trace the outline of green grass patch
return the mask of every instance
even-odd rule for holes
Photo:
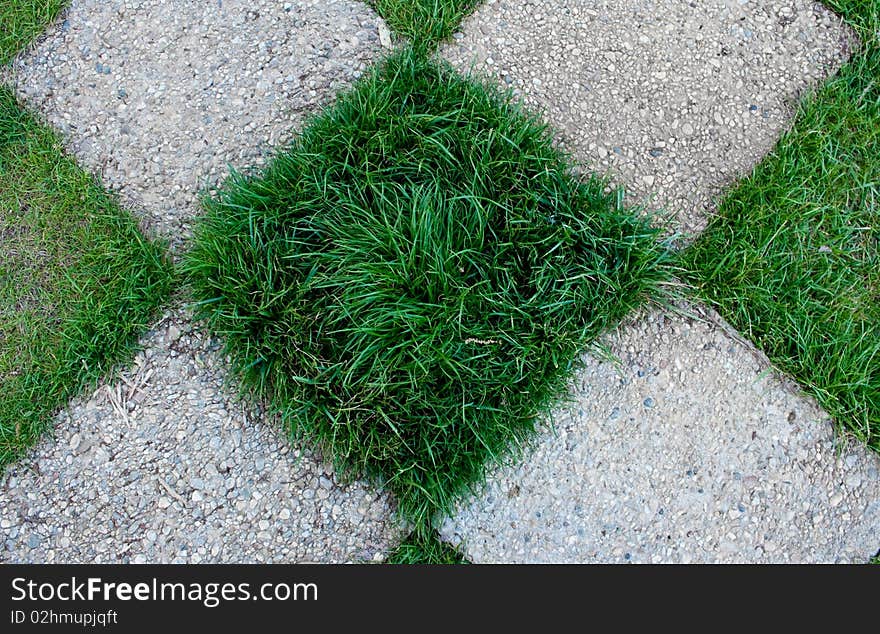
[[[449,544],[441,540],[436,530],[432,530],[426,534],[422,531],[417,530],[410,534],[389,556],[385,563],[403,565],[446,565],[471,564],[461,552]]]
[[[161,247],[144,239],[131,215],[62,152],[58,137],[19,107],[10,89],[0,87],[0,468],[16,458],[46,430],[54,413],[84,388],[106,374],[114,364],[130,358],[134,345],[170,288],[172,274]]]
[[[67,0],[0,0],[0,65],[6,64],[12,60],[19,50],[28,44],[43,31],[46,26],[55,20],[60,12],[67,5]]]
[[[669,273],[667,246],[657,243],[658,230],[623,207],[619,192],[605,193],[605,181],[575,179],[564,156],[552,147],[547,129],[488,86],[462,78],[454,70],[406,49],[380,64],[332,107],[311,120],[293,144],[260,173],[233,174],[215,196],[205,200],[206,215],[196,227],[196,240],[186,264],[198,301],[198,312],[213,332],[223,336],[244,384],[272,405],[292,433],[315,441],[342,471],[378,479],[396,493],[402,515],[420,527],[481,479],[487,462],[500,459],[532,436],[537,418],[565,391],[567,377],[587,344],[648,298],[658,296]]]
[[[855,29],[864,43],[869,43],[873,40],[877,40],[880,35],[880,1],[876,0],[824,0],[823,4],[839,14]]]
[[[431,49],[454,32],[463,18],[472,12],[481,0],[372,0],[371,4],[385,20],[391,29],[400,35],[409,39],[416,48]]]
[[[839,423],[875,449],[880,450],[880,48],[876,38],[877,2],[829,2],[853,21],[864,45],[840,72],[801,104],[792,129],[783,136],[772,154],[724,198],[708,229],[685,255],[695,285],[723,316],[767,353],[772,361],[799,381]]]

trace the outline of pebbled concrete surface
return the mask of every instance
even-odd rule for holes
[[[625,326],[607,341],[621,366],[589,357],[573,383],[573,402],[553,416],[556,434],[546,433],[523,463],[496,470],[484,491],[441,527],[444,538],[464,544],[474,562],[674,562],[679,563],[866,562],[880,547],[880,459],[857,442],[841,442],[824,411],[777,377],[762,358],[711,323],[655,312]]]
[[[217,343],[190,326],[188,316],[179,310],[168,314],[146,338],[146,348],[119,380],[73,402],[57,419],[55,438],[42,441],[24,461],[9,468],[0,482],[0,561],[73,563],[346,562],[379,558],[401,538],[392,518],[393,503],[387,495],[361,483],[341,483],[321,457],[287,441],[280,429],[235,398],[235,388],[226,384],[226,365]]]
[[[486,73],[514,91],[530,108],[539,110],[558,131],[561,143],[592,171],[607,172],[638,201],[654,196],[650,204],[672,213],[679,231],[691,234],[705,228],[713,199],[738,177],[746,174],[772,147],[789,120],[800,94],[835,70],[846,59],[852,35],[838,17],[819,4],[803,0],[738,0],[689,2],[682,0],[486,0],[441,53],[463,71],[473,68]]]
[[[100,173],[103,183],[120,192],[149,228],[171,239],[174,246],[182,246],[191,218],[197,213],[199,193],[227,175],[229,165],[242,168],[261,164],[270,152],[299,128],[303,118],[329,102],[338,91],[360,76],[379,52],[378,17],[362,3],[349,0],[279,2],[232,0],[205,2],[146,0],[74,0],[64,17],[34,49],[15,60],[11,74],[18,93],[66,136],[67,145],[85,168]]]
[[[145,338],[138,364],[88,398],[78,400],[56,419],[56,440],[47,438],[0,479],[0,560],[22,562],[186,562],[351,561],[379,557],[399,539],[388,497],[358,483],[343,487],[319,457],[289,445],[280,431],[236,403],[214,343],[204,340],[186,312],[176,310]],[[175,251],[184,245],[191,219],[199,212],[198,192],[225,175],[229,164],[242,168],[259,163],[312,113],[359,76],[379,54],[379,18],[363,4],[348,0],[278,2],[260,0],[195,3],[182,0],[73,0],[68,11],[35,46],[1,72],[30,106],[62,131],[68,149],[108,187],[117,191],[150,230],[169,238]]]
[[[464,505],[441,529],[446,539],[465,543],[468,555],[478,562],[866,562],[880,548],[880,459],[856,443],[843,447],[835,438],[829,417],[723,330],[657,312],[625,327],[608,342],[621,360],[620,374],[610,365],[591,358],[572,386],[573,405],[552,417],[559,435],[546,434],[523,464],[495,471],[485,491]],[[595,171],[606,170],[639,201],[657,191],[653,204],[670,210],[674,228],[689,235],[705,227],[715,195],[761,160],[790,119],[797,95],[845,61],[851,36],[837,17],[818,4],[802,1],[559,0],[549,3],[520,0],[487,0],[441,53],[461,70],[474,69],[509,87],[560,131],[559,142]]]
[[[441,527],[447,539],[465,542],[474,561],[866,561],[880,545],[879,459],[857,445],[840,446],[824,413],[773,373],[736,338],[704,323],[653,312],[608,339],[622,367],[589,359],[573,385],[573,403],[555,416],[558,435],[547,434],[524,463],[496,471],[485,490]],[[214,342],[204,339],[183,310],[172,310],[144,340],[146,350],[121,379],[72,404],[56,421],[56,439],[47,439],[0,480],[0,561],[345,561],[380,558],[400,537],[389,498],[359,483],[341,484],[319,457],[287,443],[280,432],[235,401]],[[488,0],[442,53],[463,69],[473,61],[541,109],[577,158],[610,173],[639,199],[656,190],[685,233],[703,227],[715,193],[760,160],[788,121],[796,95],[844,60],[850,36],[822,6],[799,0],[700,2],[661,0],[575,1]],[[200,187],[212,185],[232,165],[258,164],[311,113],[356,77],[378,56],[380,21],[363,4],[338,0],[289,2],[227,0],[197,6],[182,0],[74,0],[65,20],[11,67],[0,71],[33,108],[62,130],[73,154],[129,202],[148,228],[170,238],[175,250],[184,245]]]

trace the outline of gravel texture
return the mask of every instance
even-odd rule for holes
[[[401,538],[390,519],[393,509],[388,496],[360,483],[340,484],[329,465],[307,450],[290,444],[279,430],[242,403],[224,381],[226,365],[216,344],[191,326],[186,314],[170,312],[146,339],[148,344],[118,381],[74,402],[56,421],[56,439],[43,441],[26,460],[8,470],[0,485],[0,560],[19,562],[297,562],[301,561],[344,562],[379,558]]]
[[[304,117],[330,101],[337,91],[357,78],[379,54],[379,18],[360,2],[335,0],[302,0],[287,3],[268,0],[214,0],[210,2],[147,0],[74,0],[61,23],[32,51],[17,59],[11,71],[19,94],[65,135],[69,147],[83,166],[100,174],[105,184],[120,192],[148,227],[181,245],[197,207],[198,194],[228,173],[228,164],[240,168],[261,164],[269,153],[300,127]]]
[[[864,561],[880,547],[880,460],[858,445],[840,446],[824,413],[766,368],[764,362],[723,328],[653,312],[608,339],[622,365],[588,359],[573,388],[573,402],[556,415],[557,435],[547,433],[525,463],[496,471],[485,491],[441,527],[448,540],[463,540],[475,561]],[[381,558],[401,537],[388,497],[360,483],[341,484],[319,457],[289,444],[272,424],[234,399],[221,355],[182,309],[174,309],[144,339],[145,350],[122,378],[75,402],[57,418],[55,439],[48,438],[0,479],[0,561],[345,561]],[[609,171],[639,198],[656,191],[687,232],[702,228],[714,194],[761,158],[791,115],[791,98],[844,60],[849,35],[826,10],[801,0],[702,2],[623,0],[617,2],[488,0],[443,53],[464,69],[472,60],[520,92],[531,105],[542,109],[580,159]],[[64,132],[69,150],[128,201],[147,227],[170,238],[175,249],[184,245],[200,188],[215,184],[228,165],[257,165],[313,112],[377,58],[384,26],[365,5],[354,2],[74,0],[68,14],[36,47],[2,72],[28,103]]]
[[[0,559],[11,561],[87,562],[92,561],[349,561],[380,556],[399,539],[388,497],[360,484],[342,487],[319,457],[289,446],[282,433],[233,401],[216,345],[203,340],[187,314],[177,310],[144,339],[145,352],[122,379],[75,403],[55,421],[57,440],[46,439],[0,480]],[[220,1],[208,3],[127,0],[108,2],[74,0],[63,18],[35,48],[18,58],[6,74],[24,100],[64,133],[68,149],[111,188],[117,190],[149,229],[170,238],[173,248],[182,246],[198,207],[198,191],[226,174],[228,163],[240,167],[258,164],[311,114],[362,73],[379,54],[379,18],[362,3],[343,1]]]
[[[524,463],[495,471],[487,488],[442,526],[444,538],[463,543],[476,562],[706,562],[867,561],[880,548],[880,458],[856,443],[837,442],[828,415],[794,389],[724,329],[656,312],[624,328],[609,341],[621,367],[591,359],[572,387],[573,404],[553,416],[558,435],[547,433]],[[638,199],[657,191],[656,203],[672,212],[676,227],[686,233],[703,229],[716,196],[737,176],[746,173],[770,148],[792,114],[795,96],[845,60],[851,36],[836,16],[810,2],[737,0],[725,2],[557,0],[551,4],[526,0],[488,0],[441,52],[463,71],[473,66],[514,89],[529,106],[540,110],[560,132],[560,142],[597,171],[607,170]]]
[[[546,433],[528,459],[513,467],[497,470],[484,492],[441,528],[443,536],[456,544],[464,539],[468,554],[475,562],[866,562],[880,547],[880,459],[855,441],[841,442],[824,411],[775,377],[761,357],[711,323],[654,312],[623,328],[608,341],[621,366],[589,358],[573,384],[574,401],[554,416],[556,434]]]
[[[852,36],[838,17],[820,5],[802,0],[740,0],[687,2],[682,0],[553,0],[486,0],[441,53],[461,69],[486,72],[511,88],[529,107],[541,111],[559,132],[559,141],[595,172],[607,172],[637,200],[647,200],[673,214],[679,230],[688,234],[704,229],[712,202],[734,179],[747,173],[772,147],[790,117],[799,95],[844,62]]]

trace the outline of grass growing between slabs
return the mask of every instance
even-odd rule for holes
[[[19,456],[47,429],[52,415],[75,395],[107,373],[116,363],[129,359],[137,340],[170,288],[172,274],[161,247],[144,239],[132,217],[87,174],[62,153],[58,137],[20,108],[10,90],[0,87],[0,469]]]
[[[765,351],[776,365],[796,378],[837,421],[873,448],[880,451],[880,45],[877,38],[878,2],[829,2],[852,22],[864,42],[851,61],[834,77],[802,103],[793,127],[780,141],[772,154],[722,200],[717,217],[685,256],[697,287],[724,317]]]
[[[402,516],[422,528],[482,479],[487,464],[508,456],[532,436],[537,419],[565,391],[567,378],[589,342],[647,299],[661,295],[671,258],[649,223],[624,208],[617,193],[605,193],[602,180],[577,181],[564,156],[552,148],[545,126],[507,103],[501,95],[407,49],[379,65],[352,90],[307,124],[300,137],[260,173],[232,175],[206,206],[187,265],[202,319],[224,339],[243,383],[279,413],[291,433],[315,441],[343,472],[375,478],[396,494]]]
[[[371,0],[370,3],[396,33],[410,40],[415,47],[429,50],[451,35],[459,25],[462,19],[472,12],[481,0]]]
[[[67,0],[0,0],[0,65],[10,62],[17,52],[43,31],[46,26],[56,19],[60,12],[67,5]]]
[[[471,564],[461,552],[449,544],[442,541],[436,530],[432,530],[426,534],[421,531],[415,531],[393,551],[385,562],[387,564],[401,564],[412,565],[421,564],[442,565]]]

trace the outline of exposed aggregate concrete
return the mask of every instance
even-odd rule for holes
[[[460,69],[489,73],[553,125],[563,146],[592,171],[609,174],[637,201],[646,201],[673,214],[678,230],[690,234],[704,230],[714,198],[752,167],[769,151],[789,121],[800,95],[845,62],[853,35],[838,17],[819,4],[803,0],[740,0],[688,2],[683,0],[556,0],[551,3],[528,0],[487,0],[441,52]]]
[[[342,486],[322,459],[302,448],[291,449],[282,432],[237,402],[215,342],[204,339],[185,311],[174,310],[143,341],[145,349],[133,368],[89,397],[76,400],[55,422],[56,438],[41,441],[26,459],[8,469],[0,483],[0,560],[26,562],[186,562],[353,561],[380,557],[400,539],[388,496],[359,483]],[[379,19],[366,5],[348,0],[280,2],[265,0],[206,2],[147,0],[74,0],[65,15],[34,48],[19,57],[5,73],[25,101],[62,132],[69,152],[127,201],[148,230],[168,238],[179,254],[198,209],[199,190],[225,176],[229,164],[241,168],[260,163],[310,115],[358,77],[379,54]]]
[[[64,18],[36,48],[17,59],[12,70],[18,93],[66,136],[68,146],[85,168],[99,172],[104,183],[121,193],[148,226],[180,246],[198,209],[198,195],[227,175],[229,165],[242,169],[262,164],[271,152],[291,137],[305,119],[361,75],[380,52],[377,15],[361,3],[347,0],[282,2],[235,0],[204,2],[145,0],[74,0]]]
[[[864,561],[880,547],[879,459],[861,446],[836,441],[827,416],[721,328],[655,312],[630,323],[608,341],[622,362],[620,368],[591,358],[573,383],[573,402],[555,415],[556,435],[547,433],[524,463],[496,470],[486,489],[443,525],[442,533],[478,561]],[[0,480],[0,559],[7,561],[345,561],[380,558],[401,537],[388,496],[360,483],[340,484],[321,458],[288,443],[281,432],[235,399],[216,343],[202,336],[186,312],[175,308],[144,339],[145,350],[121,378],[76,401],[56,420],[56,437],[46,439]],[[561,131],[560,140],[585,164],[609,172],[639,200],[654,192],[685,233],[703,228],[715,195],[762,158],[789,120],[796,97],[844,61],[852,37],[825,8],[802,0],[675,1],[487,0],[442,53],[464,70],[473,64],[511,87]],[[378,58],[383,24],[365,5],[351,1],[240,1],[74,0],[62,22],[4,73],[30,105],[63,132],[69,150],[130,204],[148,229],[168,237],[177,253],[186,242],[200,189],[215,184],[228,167],[257,164]]]
[[[443,525],[442,535],[454,543],[464,542],[474,562],[605,562],[694,563],[865,562],[877,551],[880,532],[880,459],[861,444],[838,436],[825,412],[769,370],[764,359],[711,323],[655,312],[627,325],[607,341],[621,365],[585,356],[586,366],[573,380],[573,402],[553,415],[556,434],[546,432],[523,462],[494,472],[486,489]]]
[[[57,418],[55,439],[40,443],[30,458],[10,468],[0,484],[0,560],[20,562],[94,563],[135,562],[349,562],[378,558],[401,537],[391,517],[393,506],[387,495],[358,482],[340,484],[331,466],[306,448],[290,444],[279,429],[234,397],[235,389],[226,384],[226,366],[217,342],[203,336],[179,310],[168,314],[146,338],[148,345],[118,382],[102,386],[90,397],[78,399]]]
[[[622,329],[609,345],[621,359],[620,370],[591,358],[571,388],[574,405],[552,416],[559,435],[546,434],[523,463],[496,471],[487,487],[442,526],[445,538],[462,543],[475,561],[817,562],[866,561],[880,548],[880,458],[855,442],[841,447],[827,415],[724,330],[656,312]],[[790,120],[798,96],[845,61],[852,36],[837,17],[819,4],[801,0],[737,0],[698,2],[675,0],[487,0],[441,53],[461,70],[475,69],[512,88],[528,107],[542,112],[564,146],[589,168],[607,172],[638,201],[656,192],[652,205],[669,210],[674,229],[690,236],[704,228],[717,195],[761,160]]]

